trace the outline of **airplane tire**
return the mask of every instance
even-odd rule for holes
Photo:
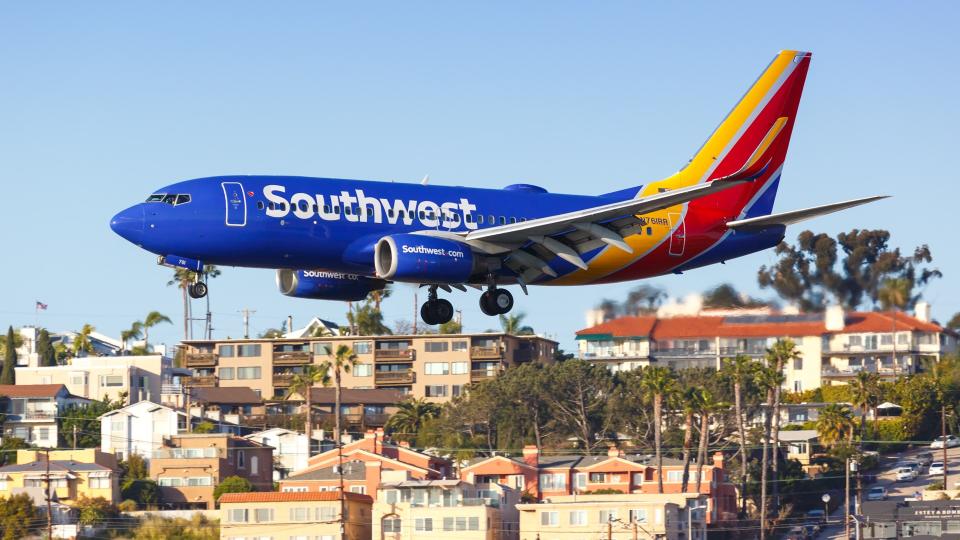
[[[190,285],[188,289],[188,293],[192,298],[197,299],[202,298],[206,296],[208,292],[208,287],[201,280]]]
[[[432,302],[425,302],[421,307],[420,313],[422,321],[428,325],[433,325],[438,324],[435,319],[435,315],[432,306]]]
[[[454,313],[453,305],[447,300],[443,299],[439,299],[434,302],[433,311],[435,324],[444,324],[452,320]]]
[[[514,304],[514,300],[512,295],[508,290],[499,288],[494,290],[491,300],[497,314],[506,314],[511,310]]]
[[[493,316],[498,314],[496,307],[493,303],[491,298],[492,296],[489,290],[481,294],[479,305],[481,310],[484,314],[489,316]]]

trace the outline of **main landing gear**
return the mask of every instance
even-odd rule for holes
[[[438,285],[430,285],[428,289],[428,299],[421,307],[420,314],[423,321],[429,325],[444,324],[452,320],[454,312],[452,304],[447,300],[438,298],[437,293]],[[508,290],[496,287],[495,281],[490,279],[487,289],[481,296],[479,303],[481,311],[488,316],[502,315],[507,313],[514,307],[514,300],[512,295]]]
[[[453,318],[454,310],[452,305],[448,300],[437,298],[437,284],[429,286],[428,299],[422,306],[420,311],[421,317],[426,324],[431,325],[444,324],[448,322]]]
[[[481,311],[485,314],[489,316],[506,314],[511,310],[514,304],[514,300],[512,295],[508,290],[494,287],[491,287],[481,295],[479,303]]]

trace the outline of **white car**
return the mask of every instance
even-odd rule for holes
[[[895,475],[896,481],[900,482],[903,481],[912,481],[918,479],[918,472],[914,469],[910,467],[901,467],[896,470]]]
[[[882,501],[887,499],[888,495],[886,488],[881,486],[874,486],[868,491],[867,498],[868,501]]]
[[[950,448],[960,446],[960,439],[953,435],[948,435],[944,437],[938,437],[930,444],[930,448],[941,449],[945,447]]]
[[[944,473],[944,463],[940,461],[932,462],[929,468],[928,473],[929,476],[942,476]]]

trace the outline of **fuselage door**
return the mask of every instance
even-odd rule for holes
[[[238,182],[222,182],[222,188],[224,193],[226,212],[225,222],[227,226],[241,227],[246,225],[246,201],[242,184]]]
[[[669,213],[668,215],[673,231],[670,238],[669,255],[674,256],[683,256],[685,245],[685,224],[683,220],[683,214],[679,213]]]

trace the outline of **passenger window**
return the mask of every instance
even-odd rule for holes
[[[473,223],[473,218],[472,214],[467,214],[465,218],[465,221],[468,223]]]
[[[520,218],[520,222],[526,222],[527,220],[527,218],[523,217],[524,218]]]
[[[500,216],[499,218],[499,222],[501,225],[506,224],[506,219],[504,216]]]
[[[496,220],[494,215],[489,215],[488,218],[489,218],[489,222],[491,225],[495,224]]]
[[[323,212],[326,213],[330,213],[331,209],[329,205],[324,205],[323,208]]]
[[[352,215],[352,207],[348,207],[350,206],[346,207],[345,208],[345,214],[348,215]]]
[[[258,210],[262,210],[264,209],[264,205],[263,201],[259,201],[258,200],[257,205]]]
[[[308,205],[306,201],[300,200],[302,201],[298,201],[297,205],[299,210],[302,212],[306,212],[308,209]]]
[[[513,224],[517,223],[517,221],[516,217],[511,217],[510,219],[510,223]]]
[[[646,231],[647,235],[652,235],[652,227],[647,226]]]
[[[389,218],[393,218],[394,216],[394,212],[391,208],[391,210],[387,210],[387,215]]]

